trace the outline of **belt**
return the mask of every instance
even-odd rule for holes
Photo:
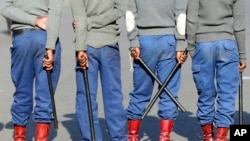
[[[21,29],[13,30],[12,33],[13,37],[17,37],[16,36],[26,33],[24,32],[28,30],[31,32],[36,31],[41,29],[31,28],[23,28],[25,29]]]

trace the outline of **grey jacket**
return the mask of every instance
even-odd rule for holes
[[[0,3],[0,14],[12,20],[12,24],[11,29],[13,30],[25,28],[36,28],[35,25],[35,21],[37,17],[42,16],[48,16],[48,21],[46,29],[47,35],[47,39],[46,48],[54,49],[57,40],[59,35],[59,31],[61,16],[63,5],[63,0],[1,0]]]
[[[93,47],[98,48],[108,45],[115,45],[118,43],[118,39],[121,31],[118,24],[116,24],[116,21],[125,15],[125,13],[127,5],[127,0],[72,0],[71,3],[71,7],[73,15],[73,17],[76,23],[75,36],[76,34],[76,46],[75,50],[77,51],[86,50],[86,46],[88,45]]]
[[[130,42],[130,47],[139,47],[139,43],[138,36],[141,35],[174,35],[176,39],[177,43],[176,48],[177,51],[183,51],[186,47],[185,37],[186,23],[186,16],[187,0],[133,0],[129,0],[128,7],[126,14],[126,25],[128,34],[128,38]]]
[[[245,0],[189,0],[188,4],[187,17],[187,28],[188,48],[190,55],[193,56],[195,48],[195,42],[206,42],[225,39],[231,39],[236,40],[238,46],[240,61],[245,62],[246,61],[245,40]]]

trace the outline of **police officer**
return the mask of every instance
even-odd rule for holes
[[[217,141],[227,141],[229,127],[234,123],[235,106],[237,91],[239,84],[239,72],[243,72],[246,67],[245,33],[245,0],[189,0],[187,14],[187,28],[188,48],[190,55],[192,58],[192,71],[198,94],[198,98],[197,107],[198,105],[197,116],[198,120],[203,132],[203,136],[202,141],[213,141],[214,139]],[[213,135],[213,124],[216,128],[216,133],[215,138]]]
[[[33,107],[33,84],[35,81],[35,99],[34,114],[33,118],[36,123],[36,130],[35,141],[47,141],[48,139],[50,124],[53,120],[52,111],[52,107],[46,73],[45,69],[52,71],[52,81],[54,89],[56,88],[60,74],[61,48],[58,37],[63,0],[23,0],[19,1],[13,0],[2,0],[0,4],[0,13],[4,16],[9,18],[12,22],[11,30],[12,30],[12,46],[10,51],[11,53],[11,74],[12,80],[15,86],[15,91],[13,95],[14,100],[11,107],[12,121],[14,128],[14,141],[25,141],[26,127],[28,121],[32,113]],[[43,58],[46,52],[48,59]]]
[[[129,141],[138,141],[138,135],[141,122],[141,117],[151,97],[153,91],[154,83],[153,77],[149,75],[142,65],[136,60],[140,57],[149,67],[153,72],[157,74],[158,79],[162,82],[167,78],[176,63],[184,63],[188,56],[183,53],[186,47],[185,39],[186,21],[186,14],[187,0],[149,0],[145,1],[141,0],[129,0],[126,16],[126,24],[130,46],[135,50],[131,52],[131,56],[135,59],[133,66],[134,67],[133,78],[134,89],[130,93],[130,101],[127,109],[128,125],[128,135]],[[160,130],[159,141],[170,141],[170,136],[176,119],[178,115],[177,105],[170,99],[164,91],[160,95],[158,115],[160,119]],[[180,73],[181,69],[178,69],[167,86],[169,90],[175,98],[178,98],[178,94],[180,87],[181,78]]]
[[[105,118],[110,137],[112,141],[127,141],[126,130],[126,125],[127,121],[125,111],[123,104],[123,95],[121,91],[121,71],[120,56],[118,40],[121,31],[116,21],[125,15],[127,4],[126,0],[72,0],[72,11],[75,22],[76,44],[76,61],[77,59],[76,72],[77,91],[76,100],[76,111],[78,122],[79,123],[82,137],[82,141],[91,140],[91,130],[89,125],[87,104],[86,99],[86,91],[85,91],[83,75],[81,69],[88,69],[88,74],[93,115],[95,137],[97,141],[102,141],[102,132],[99,124],[97,99],[98,75],[100,74],[102,89],[102,95],[104,107]]]

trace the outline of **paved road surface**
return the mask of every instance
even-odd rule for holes
[[[69,6],[69,0],[65,0],[65,6],[64,8],[60,36],[62,44],[62,71],[55,98],[57,111],[59,122],[59,129],[57,132],[52,128],[50,136],[50,140],[57,141],[80,141],[80,134],[75,114],[75,83],[74,62],[75,64],[74,55],[74,46],[73,42],[74,35],[71,27],[72,15]],[[179,95],[179,100],[188,112],[184,113],[180,112],[180,113],[174,127],[174,131],[171,135],[173,141],[199,141],[202,134],[201,133],[200,128],[197,122],[195,114],[196,110],[196,103],[197,97],[191,73],[191,68],[190,57],[182,67],[182,88]],[[7,28],[6,23],[4,18],[0,16],[0,92],[0,141],[12,141],[13,127],[11,123],[10,106],[12,102],[12,94],[14,90],[14,87],[11,81],[10,74],[10,57],[9,48],[11,44],[11,37],[4,34]],[[124,20],[121,18],[120,23],[123,30],[122,35],[119,42],[121,46],[120,46],[122,69],[122,77],[124,97],[124,104],[126,108],[129,100],[128,94],[132,87],[132,73],[130,70],[130,66],[128,44],[129,46],[124,28]],[[157,112],[157,106],[154,106],[142,123],[140,131],[140,141],[158,141],[159,127]],[[243,75],[244,79],[244,124],[250,124],[250,104],[246,103],[250,100],[250,94],[249,96],[250,88],[248,87],[250,84],[250,72],[248,67]],[[103,131],[104,141],[109,141],[110,139],[106,130],[102,102],[102,98],[100,88],[99,89],[99,95],[98,99],[99,103],[99,115]],[[30,120],[27,131],[27,141],[31,141],[34,140],[35,126],[34,122]],[[249,44],[250,36],[249,26],[250,18],[248,15],[247,20],[247,44]],[[247,50],[248,60],[247,64],[249,68],[250,66],[249,56],[250,46],[247,46]],[[236,105],[236,111],[235,123],[238,124],[238,105]],[[250,3],[249,1],[245,7],[250,7]],[[155,91],[156,93],[156,86]]]

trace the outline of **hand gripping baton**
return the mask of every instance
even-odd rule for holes
[[[46,70],[47,75],[48,83],[50,94],[52,106],[54,121],[53,120],[54,124],[54,129],[57,130],[58,130],[58,122],[56,110],[54,96],[54,92],[52,83],[51,72],[50,70]],[[48,57],[46,53],[44,57],[46,59],[48,59]]]
[[[166,93],[172,100],[181,110],[182,112],[186,112],[185,108],[180,104],[182,103],[179,103],[171,93],[166,87],[166,86],[172,77],[174,73],[175,73],[177,69],[180,65],[181,64],[177,64],[171,72],[167,79],[166,80],[164,84],[162,84],[162,83],[157,77],[151,70],[144,61],[140,58],[138,59],[143,66],[148,72],[156,81],[161,87],[161,88],[158,92],[153,98],[152,100],[147,107],[141,118],[142,120],[145,117],[152,107],[156,101],[162,91],[164,90]],[[133,50],[132,46],[131,48],[129,48],[130,51],[134,51]],[[186,55],[187,54],[187,50],[185,50]]]

